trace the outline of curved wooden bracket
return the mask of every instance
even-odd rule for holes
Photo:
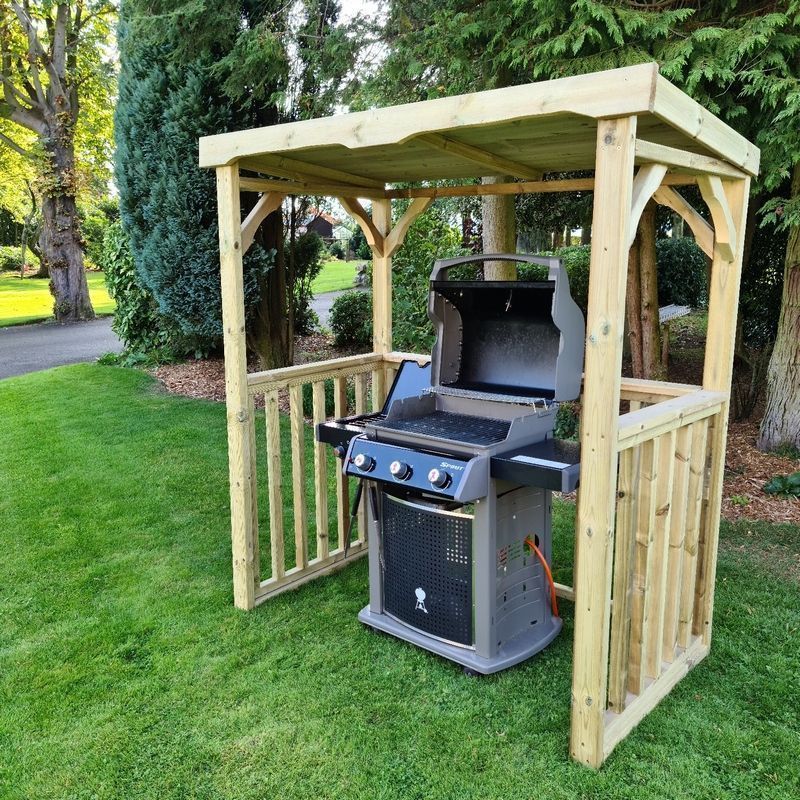
[[[715,241],[715,250],[724,261],[733,262],[736,257],[736,229],[732,217],[729,202],[722,181],[719,177],[711,175],[700,175],[697,180],[702,197],[708,206],[714,223]]]
[[[415,198],[405,212],[385,238],[383,255],[387,257],[391,256],[402,244],[409,228],[420,214],[424,213],[433,202],[433,197]]]
[[[667,166],[662,164],[646,164],[640,167],[633,181],[630,217],[629,218],[627,247],[629,250],[634,241],[639,221],[646,205],[660,185],[667,171]]]
[[[680,216],[688,225],[695,237],[696,242],[700,248],[709,258],[713,258],[714,248],[714,230],[708,223],[686,199],[671,187],[661,185],[654,194],[654,199],[660,204],[668,207]]]
[[[379,257],[383,256],[384,252],[384,237],[378,230],[370,216],[363,207],[357,198],[353,197],[340,197],[339,201],[351,217],[353,217],[361,228],[363,232],[367,242],[373,250],[373,254]]]
[[[242,255],[247,252],[254,240],[255,234],[263,221],[274,211],[280,207],[285,197],[285,194],[274,192],[269,192],[261,195],[253,208],[241,224]]]

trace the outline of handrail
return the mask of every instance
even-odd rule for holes
[[[618,432],[618,451],[630,448],[668,432],[717,413],[728,399],[727,393],[699,390],[652,405],[620,416]]]
[[[374,365],[384,361],[384,355],[377,353],[370,353],[331,359],[247,374],[248,388],[262,390],[273,388],[284,387],[298,383],[307,382],[307,379],[323,374],[334,374],[349,370],[357,370],[363,366],[367,372]]]

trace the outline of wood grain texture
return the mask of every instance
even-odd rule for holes
[[[283,492],[282,479],[282,458],[279,413],[279,390],[273,390],[265,395],[266,441],[267,452],[271,558],[271,577],[278,579],[283,577],[285,570],[284,539]]]
[[[305,429],[302,405],[302,386],[293,386],[289,388],[292,465],[293,501],[295,544],[295,564],[297,568],[304,569],[308,564],[307,529],[307,511],[305,465]]]
[[[327,457],[328,445],[314,441],[314,462],[315,516],[317,547],[317,559],[327,559],[329,552],[328,490]],[[315,426],[327,419],[325,408],[325,380],[319,380],[312,384],[313,421]]]
[[[349,480],[344,471],[342,461],[336,458],[334,466],[336,471],[337,527],[338,547],[341,551],[345,546],[345,540],[349,519]],[[347,386],[347,378],[343,376],[337,376],[334,380],[334,413],[336,418],[341,418],[348,415]]]
[[[217,187],[221,288],[222,302],[229,468],[234,599],[237,608],[248,610],[254,606],[256,583],[256,557],[257,549],[252,508],[254,487],[252,471],[250,402],[247,389],[247,375],[241,237],[241,218],[238,171],[234,166],[217,168]]]
[[[613,538],[617,475],[616,436],[624,326],[626,247],[631,201],[636,117],[600,120],[597,126],[595,188],[593,204],[593,245],[591,254],[584,389],[581,422],[581,494],[576,523],[575,612],[570,750],[573,759],[597,768],[603,761],[603,732],[607,687]]]

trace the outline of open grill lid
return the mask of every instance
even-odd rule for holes
[[[432,356],[432,386],[435,393],[533,404],[576,399],[580,392],[584,349],[585,325],[582,313],[570,295],[567,273],[559,259],[515,254],[482,254],[473,256],[436,261],[432,273],[428,313],[437,334]],[[498,260],[540,264],[548,267],[548,281],[499,281],[449,280],[449,270],[461,265]]]

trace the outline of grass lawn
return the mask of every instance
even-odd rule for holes
[[[1,273],[0,278],[0,327],[40,320],[50,319],[53,315],[53,299],[49,290],[48,280],[30,278],[20,279],[17,273]],[[91,299],[95,312],[99,315],[112,314],[116,304],[109,296],[105,286],[105,275],[101,272],[87,272],[87,277]]]
[[[356,274],[356,265],[362,262],[356,260],[346,261],[335,259],[331,259],[324,262],[321,272],[312,283],[312,291],[314,295],[353,288],[353,281]]]
[[[415,800],[481,798],[693,798],[795,798],[800,796],[800,589],[796,580],[800,529],[753,523],[723,526],[713,651],[615,752],[598,774],[567,759],[573,607],[564,601],[565,631],[541,656],[497,676],[473,680],[445,660],[360,627],[355,616],[368,597],[365,561],[243,614],[232,607],[228,514],[225,408],[218,404],[166,396],[146,374],[120,368],[80,365],[0,381],[0,482],[0,798],[354,798]],[[554,524],[560,578],[569,571],[572,505],[557,503]]]

